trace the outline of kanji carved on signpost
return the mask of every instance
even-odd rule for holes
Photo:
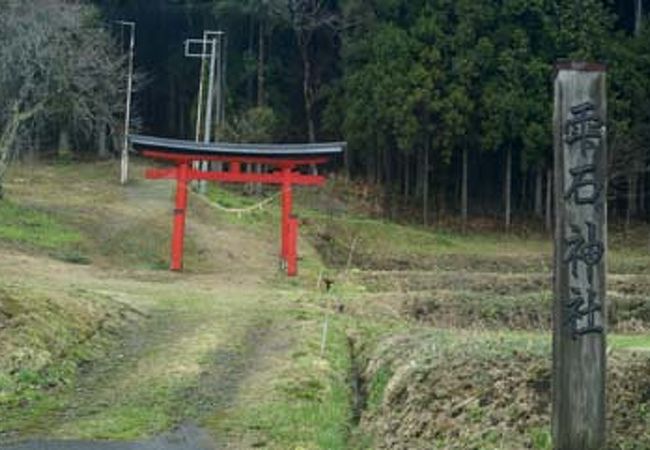
[[[570,225],[573,234],[565,240],[567,251],[565,255],[564,262],[570,264],[572,277],[576,279],[579,278],[579,263],[583,264],[587,274],[587,278],[590,284],[593,284],[594,272],[595,266],[600,263],[604,252],[604,244],[596,238],[596,226],[592,223],[586,222],[587,232],[587,237],[585,238],[580,226],[574,225]]]
[[[566,143],[571,154],[578,148],[580,153],[572,155],[576,164],[568,167],[570,182],[564,196],[565,201],[577,208],[587,209],[586,214],[591,215],[602,209],[604,184],[602,180],[597,179],[597,163],[601,155],[603,132],[603,121],[598,115],[595,105],[590,101],[570,107],[571,115],[564,126]],[[594,272],[601,262],[605,249],[596,224],[586,219],[582,224],[568,223],[570,234],[563,239],[566,249],[563,262],[569,264],[572,281],[580,281],[579,268],[584,267],[588,284],[585,296],[580,288],[570,288],[570,295],[565,301],[568,317],[564,322],[575,339],[584,334],[602,332],[604,327],[593,325],[601,322],[602,309],[598,300],[600,295],[598,286],[594,284]],[[589,324],[584,328],[580,328],[580,320],[587,316]]]
[[[565,195],[565,200],[572,201],[579,205],[595,205],[600,198],[603,190],[603,184],[597,182],[595,178],[596,167],[593,163],[571,168],[569,171],[572,177],[572,183]]]
[[[596,113],[594,103],[587,102],[570,107],[573,117],[568,120],[565,126],[566,132],[566,141],[571,147],[578,142],[583,157],[587,157],[587,150],[598,151],[602,137],[602,131],[603,123]]]
[[[566,305],[567,310],[565,324],[571,329],[574,339],[582,335],[593,333],[600,333],[604,330],[599,315],[602,310],[602,305],[599,300],[597,292],[589,289],[585,291],[581,288],[571,288],[571,295],[570,300]]]

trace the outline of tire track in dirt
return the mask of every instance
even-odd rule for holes
[[[162,436],[148,440],[136,441],[114,442],[90,441],[30,441],[9,446],[0,446],[1,450],[217,450],[218,448],[212,439],[202,429],[192,426],[183,426],[172,432]]]
[[[45,430],[38,439],[14,444],[0,443],[2,450],[205,450],[228,446],[228,437],[219,437],[218,443],[196,425],[204,418],[236,404],[240,389],[254,371],[277,352],[286,352],[286,346],[269,346],[277,330],[261,300],[260,292],[271,288],[267,281],[276,271],[276,237],[250,230],[217,218],[214,212],[193,201],[188,219],[188,236],[203,260],[214,259],[215,263],[181,275],[117,266],[113,256],[100,266],[72,266],[37,255],[25,257],[19,252],[15,256],[29,266],[29,272],[39,274],[29,282],[52,286],[53,293],[71,283],[85,289],[107,292],[118,290],[146,311],[141,323],[122,334],[105,359],[86,366],[80,373],[80,381],[65,404],[43,417]],[[176,369],[190,373],[177,386],[170,382],[167,394],[171,405],[180,409],[177,429],[150,439],[117,442],[84,440],[57,441],[48,439],[51,430],[56,435],[74,438],[80,429],[78,424],[71,431],[61,427],[71,421],[83,424],[85,418],[102,419],[101,411],[113,407],[110,401],[134,395],[137,399],[138,392],[120,391],[132,385],[117,382],[143,364],[158,364],[166,371],[158,377],[173,376]],[[91,217],[97,209],[92,202],[93,189],[101,187],[92,180],[84,192],[88,192],[88,204],[77,198],[74,208],[80,207],[90,216],[83,219],[86,226],[95,228],[93,236],[114,238],[115,234],[151,223],[151,217],[169,213],[168,221],[171,226],[173,205],[171,186],[139,180],[116,192],[113,199],[102,206],[100,215]],[[192,344],[194,339],[203,346],[198,359],[187,360],[172,371],[161,363],[167,358],[170,365],[176,364],[173,348]],[[205,310],[189,311],[196,303],[182,301],[185,296],[215,303],[213,308],[198,305]],[[65,199],[53,197],[49,207],[66,209]],[[211,327],[221,330],[207,337],[199,336]],[[19,281],[24,268],[14,270],[12,277]],[[174,294],[177,298],[171,307],[169,301]],[[149,361],[153,352],[156,356],[153,363]],[[235,248],[236,255],[227,250]]]

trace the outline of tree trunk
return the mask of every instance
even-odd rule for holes
[[[170,79],[169,90],[169,101],[167,107],[166,115],[167,119],[167,132],[173,135],[177,135],[176,113],[177,93],[177,89],[175,88],[176,82]]]
[[[315,127],[313,117],[313,95],[311,87],[311,62],[309,59],[307,44],[300,45],[300,49],[303,65],[303,92],[307,125],[308,129],[308,138],[310,143],[316,142]]]
[[[381,185],[383,181],[382,178],[382,149],[376,143],[375,151],[376,153],[374,169],[375,167],[375,174],[374,178],[376,186],[377,185]]]
[[[351,177],[351,157],[350,153],[346,148],[343,153],[343,157],[344,171],[345,180],[347,183],[350,179]]]
[[[551,231],[552,227],[553,201],[552,202],[553,194],[553,169],[549,168],[547,171],[546,195],[546,199],[545,222],[545,227],[547,231]]]
[[[638,216],[639,212],[638,203],[639,205],[639,199],[638,195],[639,189],[639,173],[635,173],[631,175],[630,194],[630,202],[632,217]]]
[[[39,103],[28,110],[21,112],[19,102],[12,107],[12,114],[5,126],[0,135],[0,200],[4,195],[3,190],[4,178],[7,172],[12,156],[12,148],[16,139],[20,126],[43,109],[43,102]]]
[[[27,150],[26,160],[28,164],[33,165],[38,161],[38,151],[40,147],[40,139],[38,135],[34,135],[30,140]]]
[[[429,222],[429,161],[430,143],[430,139],[428,136],[424,154],[424,163],[422,166],[422,178],[423,186],[422,184],[423,194],[423,222],[424,226],[428,226]]]
[[[405,154],[404,159],[404,196],[407,201],[407,203],[410,198],[411,192],[411,183],[410,158],[408,154]]]
[[[99,121],[97,125],[97,155],[99,159],[108,159],[109,156],[107,142],[107,124],[103,121]]]
[[[70,136],[67,127],[62,127],[59,132],[59,135],[57,151],[58,157],[66,157],[70,156],[72,152],[71,149]]]
[[[535,190],[535,202],[534,209],[536,217],[541,218],[543,215],[542,194],[543,186],[543,175],[542,168],[538,166],[536,169]]]
[[[395,171],[394,175],[396,175],[396,181],[394,189],[393,189],[396,196],[403,196],[403,178],[404,180],[403,173],[404,167],[403,160],[398,153],[395,163],[394,161],[395,167]]]
[[[257,71],[257,106],[261,107],[265,105],[265,58],[266,60],[265,51],[265,41],[266,27],[264,21],[260,19],[258,29],[258,48]]]
[[[529,175],[529,171],[522,171],[521,173],[522,177],[520,195],[520,199],[519,206],[520,210],[525,212],[528,211],[528,193]]]
[[[253,58],[254,52],[255,30],[255,20],[253,15],[250,15],[249,19],[248,28],[248,37],[247,50],[248,58]],[[254,90],[255,76],[250,74],[247,78],[246,87],[247,99],[248,105],[252,106],[254,101]]]
[[[186,113],[190,108],[186,101],[184,97],[178,104],[178,110],[177,114],[179,126],[179,136],[182,136],[186,138],[191,138],[190,134],[191,130],[188,132],[188,118]]]
[[[506,158],[506,165],[505,188],[505,224],[506,230],[510,230],[511,220],[511,207],[512,173],[512,151],[511,147],[508,147]]]
[[[467,231],[466,230],[468,215],[468,149],[464,146],[462,156],[462,173],[461,204],[461,208],[462,222],[463,232]]]
[[[375,175],[373,156],[375,156],[371,154],[367,161],[365,165],[366,171],[366,178],[369,182],[373,182],[374,180],[374,173]],[[345,152],[346,156],[344,157],[348,160],[349,160],[349,156],[347,155],[349,152],[346,148]],[[373,152],[374,154],[374,149]]]
[[[394,178],[393,167],[391,157],[391,153],[385,149],[383,151],[383,169],[384,177],[385,207],[385,212],[387,213],[387,217],[392,221],[395,217],[394,207],[395,203],[394,198],[396,191],[394,184],[393,186]]]
[[[417,199],[421,198],[423,191],[423,172],[421,169],[422,165],[423,167],[424,151],[421,149],[417,151],[416,157],[415,176],[415,189],[414,194]]]
[[[641,173],[639,181],[639,213],[644,216],[645,216],[647,210],[646,209],[646,173]]]
[[[631,221],[637,214],[637,200],[636,196],[637,184],[637,176],[639,176],[636,173],[628,175],[628,194],[627,203],[626,226],[629,228]]]

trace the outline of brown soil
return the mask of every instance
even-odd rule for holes
[[[486,272],[478,270],[434,270],[362,270],[351,273],[351,280],[364,286],[368,292],[407,292],[437,290],[458,290],[480,292],[487,294],[514,295],[550,290],[552,286],[552,276],[550,272],[515,273],[507,272]],[[632,275],[610,274],[608,278],[608,291],[613,294],[636,295],[646,295],[650,290],[650,275]]]
[[[144,181],[139,177],[142,167],[134,163],[135,180],[125,187],[118,187],[114,178],[106,176],[106,166],[84,165],[74,169],[91,173],[78,177],[70,177],[65,188],[76,195],[63,196],[54,188],[63,169],[40,168],[34,173],[21,173],[8,185],[11,198],[39,209],[51,211],[63,222],[80,231],[85,237],[80,249],[91,263],[83,265],[65,263],[39,250],[5,243],[1,251],[0,270],[4,282],[48,292],[56,297],[69,293],[88,292],[88,304],[105,295],[108,303],[120,305],[119,311],[109,308],[110,314],[137,314],[137,318],[122,322],[118,342],[108,345],[106,358],[80,363],[74,394],[49,414],[37,417],[22,430],[0,430],[0,442],[35,436],[75,438],[77,424],[101,414],[102,408],[110,409],[117,402],[128,401],[129,395],[145,395],[144,401],[154,402],[138,377],[178,379],[178,373],[192,372],[191,383],[183,382],[166,394],[178,399],[169,415],[176,424],[207,418],[237,403],[239,390],[257,366],[289,351],[288,347],[269,347],[265,342],[281,331],[268,312],[274,299],[270,294],[269,281],[277,275],[277,234],[275,229],[247,229],[219,214],[192,196],[187,225],[185,269],[181,275],[167,271],[173,203],[171,183]],[[190,428],[182,427],[176,432],[152,439],[115,444],[89,441],[38,441],[11,448],[40,449],[187,449],[216,448],[214,441],[206,447],[185,433]],[[0,289],[0,333],[10,327],[18,314]],[[102,333],[102,316],[98,314],[98,324],[87,322],[88,333]],[[196,352],[196,359],[177,362],[180,352]],[[64,386],[53,386],[52,395],[64,392]],[[219,448],[228,446],[227,440],[220,440]],[[194,349],[199,346],[207,348],[204,353]],[[183,298],[190,300],[187,307],[183,306]],[[90,176],[97,170],[100,176]],[[183,408],[191,412],[189,418]]]
[[[368,360],[363,376],[367,389],[373,389],[373,384],[383,379],[383,395],[374,398],[362,417],[362,429],[378,438],[375,442],[376,448],[395,449],[474,449],[497,448],[512,449],[537,448],[544,439],[543,432],[550,420],[550,370],[549,359],[544,352],[522,348],[510,350],[488,348],[481,351],[459,347],[449,350],[434,336],[412,335],[395,336],[379,344]],[[608,391],[610,409],[608,415],[612,450],[624,442],[634,442],[637,448],[650,448],[647,409],[650,405],[650,358],[621,354],[610,357]]]

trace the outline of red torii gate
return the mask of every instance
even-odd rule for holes
[[[282,220],[281,225],[281,260],[286,266],[288,276],[297,275],[297,250],[298,220],[292,213],[292,185],[322,185],[326,181],[324,176],[303,174],[298,171],[299,167],[324,164],[335,154],[342,153],[346,143],[262,145],[258,144],[200,143],[192,141],[132,135],[130,141],[134,149],[146,157],[173,163],[176,167],[160,169],[147,169],[146,179],[175,179],[177,183],[173,226],[172,245],[171,270],[177,271],[182,270],[186,213],[188,197],[188,182],[194,180],[207,180],[234,183],[260,183],[281,185]],[[210,161],[226,163],[228,169],[204,171],[195,170],[193,163],[199,161]],[[274,168],[273,173],[258,173],[242,172],[241,164],[263,164]]]

